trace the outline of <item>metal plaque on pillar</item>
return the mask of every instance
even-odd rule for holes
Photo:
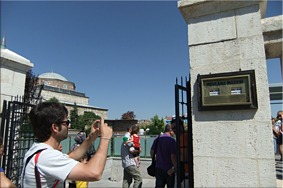
[[[250,70],[246,71],[242,71],[225,73],[202,75],[198,75],[197,81],[198,85],[198,107],[199,111],[216,110],[241,109],[257,109],[257,100],[256,87],[255,74],[254,70]]]

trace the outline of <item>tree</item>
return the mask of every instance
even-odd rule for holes
[[[78,129],[80,130],[84,130],[86,125],[89,126],[89,127],[86,131],[88,134],[89,132],[90,127],[93,123],[95,120],[100,119],[101,119],[101,117],[97,115],[93,112],[85,112],[84,114],[79,116],[79,120],[78,125],[79,123]]]
[[[41,93],[43,86],[39,86],[38,83],[38,76],[35,75],[32,71],[32,69],[29,69],[26,74],[25,87],[24,91],[23,102],[26,104],[37,104],[40,100],[41,102]],[[21,121],[24,122],[20,129],[23,131],[32,130],[31,124],[29,122],[28,111],[29,113],[29,106],[24,104],[23,109],[22,117]]]
[[[122,115],[121,119],[135,119],[136,115],[135,116],[133,111],[129,111],[123,114]]]
[[[37,76],[32,72],[32,68],[31,70],[30,68],[26,74],[25,86],[24,95],[24,103],[31,104],[39,102],[37,101],[40,100],[41,100],[41,93],[43,86],[38,84],[38,76]]]
[[[53,97],[49,99],[44,102],[51,102],[63,104],[61,103],[60,103],[58,99],[55,97]]]
[[[142,128],[146,130],[147,129],[148,129],[150,130],[146,132],[147,135],[151,134],[156,135],[156,134],[158,135],[162,132],[163,132],[165,128],[165,124],[163,118],[159,119],[158,115],[156,115],[152,118],[151,119],[151,123],[147,125],[143,125]]]
[[[78,108],[76,103],[74,103],[73,110],[70,111],[70,119],[71,127],[74,129],[79,129],[79,121]]]

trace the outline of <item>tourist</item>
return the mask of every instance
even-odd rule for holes
[[[127,144],[122,143],[121,146],[121,153],[122,167],[124,168],[123,175],[123,182],[122,187],[125,188],[129,188],[132,182],[132,179],[134,179],[134,181],[133,188],[141,188],[142,186],[142,179],[141,174],[139,168],[137,168],[134,158],[133,154],[136,154],[140,152],[139,150],[135,150],[135,148],[133,147],[128,147]],[[125,137],[129,138],[127,140],[131,138],[132,128],[132,126],[128,126],[127,131],[127,132],[124,137]]]
[[[35,142],[25,155],[24,160],[21,178],[21,187],[25,188],[41,186],[44,187],[63,187],[65,180],[86,181],[100,181],[106,162],[109,143],[112,136],[112,129],[102,120],[97,120],[92,124],[90,134],[80,146],[68,155],[62,153],[57,150],[59,143],[68,137],[69,120],[67,120],[68,112],[65,106],[58,103],[50,102],[40,103],[33,108],[30,113],[29,116],[32,126],[34,135],[39,142]],[[100,133],[101,137],[100,144],[96,153],[87,164],[85,164],[78,162],[84,155],[93,142],[96,140]],[[100,128],[98,128],[98,123],[101,122]]]
[[[165,133],[160,136],[156,137],[154,141],[153,142],[150,153],[151,154],[151,158],[153,158],[154,152],[156,152],[156,164],[155,174],[156,182],[155,187],[158,188],[164,188],[167,183],[167,188],[172,188],[174,187],[175,177],[175,170],[177,167],[176,146],[176,142],[174,138],[171,137],[175,135],[170,125],[166,125],[165,128]],[[157,139],[159,139],[158,144],[157,143]],[[156,147],[156,151],[155,150]]]

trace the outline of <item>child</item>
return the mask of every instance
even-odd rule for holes
[[[133,141],[131,137],[133,136],[131,136],[132,130],[132,128],[129,128],[128,131],[123,138],[123,142],[125,146],[126,145],[128,146],[128,150],[129,149],[135,150],[134,149]]]
[[[88,188],[88,182],[84,181],[75,181],[76,185],[76,188]],[[86,153],[82,159],[81,158],[81,163],[87,164],[89,159],[89,157]]]
[[[140,133],[139,132],[139,127],[137,126],[133,126],[132,131],[131,135],[132,133],[131,141],[132,139],[133,143],[135,150],[139,150],[140,152],[140,136],[136,134]],[[134,154],[134,159],[136,163],[136,166],[139,167],[140,167],[140,157],[139,153],[135,155]]]
[[[139,131],[139,127],[135,125],[136,126],[134,126],[127,132],[123,138],[123,141],[124,145],[127,145],[131,151],[131,148],[133,148],[133,149],[141,151],[140,148],[140,140],[138,139],[141,137],[137,135]],[[136,166],[139,167],[140,167],[140,158],[139,154],[135,154],[137,155],[134,155],[134,159],[136,163]],[[138,163],[137,158],[138,156],[139,161]],[[130,135],[131,133],[131,137]]]

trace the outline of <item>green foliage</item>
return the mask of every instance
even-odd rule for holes
[[[101,117],[92,112],[85,112],[84,114],[79,116],[78,121],[78,126],[79,124],[78,129],[80,130],[84,130],[85,126],[86,125],[90,127],[96,119],[101,119]],[[86,131],[88,134],[90,130],[90,129],[89,127]]]
[[[79,121],[78,108],[76,103],[74,103],[73,110],[70,111],[70,121],[72,129],[80,129],[79,125]]]
[[[27,123],[23,123],[21,126],[21,131],[24,131],[22,132],[27,131],[31,131],[32,129],[31,123],[29,122],[25,122]]]
[[[38,77],[38,76],[33,73],[32,69],[29,69],[26,74],[25,86],[24,95],[24,102],[30,104],[37,101],[41,99],[41,93],[43,86],[39,86]],[[23,109],[26,110],[28,109]]]
[[[183,122],[184,130],[188,130],[188,122],[186,121],[187,122]]]
[[[20,137],[27,138],[28,138],[32,137],[33,133],[32,132],[33,129],[31,124],[29,120],[28,114],[23,113],[20,121]]]
[[[59,100],[55,97],[50,98],[49,100],[43,101],[46,102],[52,102],[59,103]]]
[[[158,135],[162,132],[164,132],[165,126],[165,124],[163,118],[159,119],[160,118],[156,115],[152,118],[151,119],[151,123],[149,124],[142,124],[141,127],[142,128],[145,130],[149,129],[149,130],[148,132],[147,130],[145,134],[149,135],[153,134],[154,135]]]

